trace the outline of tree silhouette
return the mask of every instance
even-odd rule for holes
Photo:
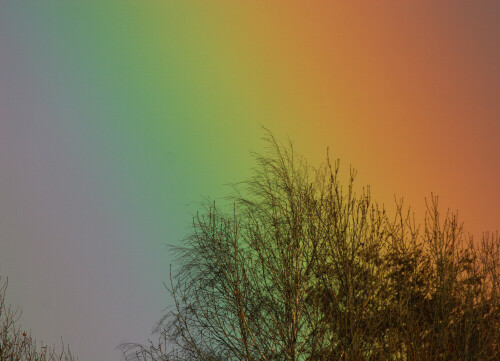
[[[294,152],[292,143],[283,146],[269,132],[265,140],[270,147],[269,155],[256,155],[257,166],[251,179],[236,185],[230,212],[208,201],[194,218],[191,232],[183,247],[175,248],[178,266],[167,287],[174,300],[174,307],[158,322],[155,332],[157,339],[146,344],[121,344],[124,358],[128,360],[240,360],[253,361],[290,360],[493,360],[499,354],[500,324],[499,280],[500,244],[498,236],[485,236],[479,246],[466,237],[455,214],[440,216],[437,197],[431,197],[425,223],[421,230],[398,202],[393,216],[389,217],[385,209],[372,201],[368,187],[358,192],[354,188],[355,171],[351,169],[347,181],[342,185],[338,162],[329,161],[315,169]]]
[[[73,356],[67,346],[65,347],[61,340],[62,346],[59,352],[54,345],[50,346],[41,344],[37,345],[37,341],[31,336],[31,332],[28,332],[19,325],[19,320],[21,316],[21,310],[18,308],[13,308],[5,302],[5,296],[8,283],[6,279],[0,287],[0,361],[73,361],[78,359]]]

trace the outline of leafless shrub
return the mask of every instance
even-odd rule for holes
[[[65,347],[61,338],[61,348],[59,352],[54,345],[50,346],[41,344],[37,345],[37,341],[31,336],[31,332],[23,329],[19,323],[21,312],[20,308],[13,308],[7,304],[5,298],[8,282],[6,279],[0,286],[0,361],[72,361],[79,360],[72,355],[68,346]]]

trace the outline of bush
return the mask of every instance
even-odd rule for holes
[[[62,346],[59,352],[55,346],[49,346],[41,344],[37,345],[37,341],[31,336],[31,332],[24,330],[19,324],[19,320],[21,316],[21,310],[18,308],[13,308],[5,302],[5,298],[8,282],[6,279],[0,287],[0,361],[72,361],[77,360],[70,352],[69,347],[65,347],[61,340]]]

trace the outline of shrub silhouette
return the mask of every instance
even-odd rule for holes
[[[500,243],[497,235],[485,235],[479,244],[466,236],[455,214],[440,215],[437,196],[430,197],[425,224],[418,227],[399,201],[391,216],[371,199],[368,187],[356,192],[354,185],[355,171],[351,169],[347,181],[342,184],[338,161],[332,163],[329,159],[319,168],[310,167],[304,159],[295,153],[291,144],[284,146],[269,133],[266,138],[271,153],[256,156],[257,166],[251,179],[236,185],[230,212],[208,201],[194,218],[191,232],[182,247],[175,248],[178,268],[171,275],[168,289],[175,304],[156,326],[155,339],[144,345],[131,343],[120,345],[126,360],[242,360],[253,361],[290,360],[494,360],[500,353],[500,316],[499,287]]]
[[[32,337],[30,332],[28,332],[21,327],[19,323],[22,311],[18,308],[14,309],[6,303],[5,298],[8,282],[6,279],[0,286],[0,361],[73,361],[78,359],[73,356],[67,346],[65,347],[61,340],[62,346],[59,352],[54,345],[50,346],[41,344],[37,345],[37,341]]]

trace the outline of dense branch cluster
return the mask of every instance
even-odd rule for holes
[[[258,165],[251,179],[236,186],[233,209],[228,212],[209,202],[194,218],[192,231],[183,248],[177,248],[178,267],[171,277],[170,291],[176,306],[159,322],[156,332],[158,339],[146,345],[122,344],[123,356],[129,360],[278,361],[341,360],[494,360],[500,353],[500,311],[499,292],[500,243],[498,235],[485,235],[479,243],[465,234],[455,214],[440,214],[436,196],[430,199],[425,223],[419,227],[399,202],[391,215],[372,201],[368,188],[356,193],[354,186],[355,171],[351,171],[346,182],[342,185],[338,162],[327,161],[324,166],[314,169],[295,153],[291,145],[284,147],[270,135],[271,156],[257,156]]]

